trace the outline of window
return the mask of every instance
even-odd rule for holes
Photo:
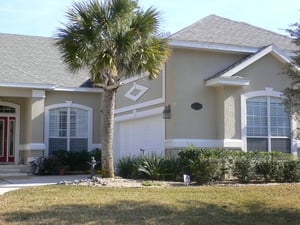
[[[49,154],[56,150],[60,150],[77,151],[88,150],[89,134],[89,113],[87,109],[78,108],[72,107],[62,107],[58,108],[54,108],[49,110],[49,139],[48,143],[49,147]]]
[[[277,97],[263,96],[257,97],[251,97],[246,100],[246,121],[247,143],[247,150],[252,151],[256,150],[268,152],[272,151],[287,152],[291,152],[291,124],[289,116],[286,112],[283,104],[281,98]]]

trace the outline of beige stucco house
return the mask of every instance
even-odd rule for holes
[[[116,103],[114,151],[116,160],[123,156],[155,153],[162,154],[192,145],[200,147],[231,148],[244,150],[279,151],[297,154],[298,144],[291,134],[296,127],[296,122],[291,120],[285,112],[281,101],[283,89],[291,85],[289,78],[282,73],[286,63],[291,62],[295,47],[288,37],[240,22],[233,21],[213,15],[211,15],[170,36],[169,41],[171,53],[167,62],[162,68],[159,79],[149,81],[146,76],[141,75],[123,81],[123,86],[118,90]],[[89,150],[101,147],[100,132],[101,118],[101,89],[93,88],[87,73],[71,74],[67,71],[51,38],[0,34],[0,163],[27,163],[29,158],[43,155],[48,156],[53,150],[64,149],[72,151]]]
[[[162,70],[161,78],[150,82],[145,78],[126,80],[123,87],[118,91],[117,106],[115,114],[116,123],[115,152],[117,158],[130,154],[135,155],[153,152],[162,153],[169,152],[190,146],[237,149],[248,151],[256,150],[265,151],[279,151],[297,154],[298,144],[291,134],[296,127],[296,122],[291,120],[286,113],[282,104],[282,91],[292,83],[288,76],[282,74],[287,63],[291,62],[295,46],[288,37],[247,24],[211,15],[170,36],[169,43],[171,50],[171,55]],[[165,120],[162,112],[165,112]]]
[[[73,75],[68,72],[60,59],[58,51],[54,45],[54,40],[50,38],[4,34],[0,34],[0,136],[0,163],[5,163],[26,164],[29,158],[43,155],[48,156],[53,150],[63,149],[76,151],[85,150],[89,150],[100,147],[100,122],[99,113],[101,109],[101,89],[92,88],[87,74],[83,73],[81,74]]]

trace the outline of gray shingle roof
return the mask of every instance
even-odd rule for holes
[[[260,48],[267,45],[274,44],[283,50],[292,51],[296,49],[294,44],[290,41],[293,40],[287,36],[278,34],[274,32],[270,31],[257,27],[251,25],[243,22],[239,22],[231,20],[214,15],[210,15],[189,26],[170,36],[170,40],[199,42],[232,45],[239,46],[252,47],[256,47]]]
[[[57,87],[79,87],[84,84],[85,84],[88,79],[88,74],[82,72],[78,74],[71,74],[61,60],[58,50],[54,44],[54,39],[50,38],[33,36],[28,36],[8,34],[0,34],[0,82],[17,83],[40,84],[46,84],[53,85]]]

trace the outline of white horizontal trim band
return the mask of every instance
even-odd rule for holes
[[[123,107],[115,110],[115,114],[122,113],[138,109],[151,106],[158,104],[164,103],[164,98],[159,98],[157,99],[156,99],[145,102],[139,104],[135,104],[127,107]]]
[[[26,144],[20,145],[20,150],[45,150],[45,144],[43,143],[28,143],[30,144]]]
[[[196,146],[194,147],[214,148],[242,148],[242,140],[238,139],[169,139],[165,140],[165,148],[178,148],[187,147],[191,145]]]
[[[137,112],[134,110],[132,113],[120,116],[115,117],[115,122],[119,122],[131,120],[136,119],[147,117],[148,117],[161,114],[161,117],[163,121],[162,115],[164,107],[159,107],[157,108],[156,108],[148,110]]]

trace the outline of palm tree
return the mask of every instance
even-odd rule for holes
[[[138,5],[137,1],[133,0],[91,0],[87,2],[74,3],[72,8],[69,9],[66,14],[68,22],[63,24],[63,28],[58,29],[56,43],[62,56],[63,61],[68,67],[71,72],[77,72],[83,69],[87,70],[95,87],[103,88],[103,102],[101,139],[102,147],[102,173],[103,177],[114,177],[113,148],[113,137],[115,98],[117,89],[121,86],[122,79],[144,73],[148,74],[151,80],[159,76],[161,67],[167,59],[169,51],[167,41],[159,35],[159,29],[160,15],[158,11],[152,7],[146,10],[142,10]]]

